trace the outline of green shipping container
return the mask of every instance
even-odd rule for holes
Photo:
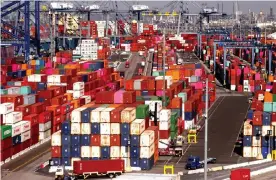
[[[171,132],[177,132],[177,128],[178,130],[177,125],[178,124],[171,124],[170,129]]]
[[[27,95],[31,93],[31,87],[29,86],[24,86],[20,87],[20,94],[25,95]]]
[[[276,94],[273,94],[273,102],[276,102]]]
[[[178,119],[177,114],[178,116],[177,112],[172,112],[171,115],[171,126],[173,124],[177,124],[177,117]]]
[[[0,94],[3,95],[7,95],[8,94],[8,90],[6,89],[1,89]]]
[[[1,128],[1,138],[2,140],[12,136],[12,126],[8,125],[2,125],[4,126],[0,126]]]
[[[159,76],[159,72],[157,71],[153,71],[152,74],[152,76],[157,77],[155,76]]]
[[[143,119],[149,116],[149,105],[139,105],[136,109],[136,118],[139,119]]]
[[[35,74],[41,74],[41,70],[35,70]]]
[[[177,137],[177,131],[171,131],[170,134],[171,139],[173,139]]]

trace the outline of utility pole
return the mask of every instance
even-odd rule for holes
[[[204,180],[207,180],[207,169],[208,171],[207,164],[207,156],[208,140],[208,98],[209,100],[208,95],[208,75],[205,82],[206,83],[206,87],[205,91],[206,89],[205,110],[205,136],[204,140],[205,138],[204,149]]]

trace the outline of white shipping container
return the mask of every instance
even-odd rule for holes
[[[48,130],[44,132],[39,132],[39,140],[42,140],[47,138],[51,136],[51,129]]]
[[[110,127],[111,129],[110,123],[100,123],[100,134],[109,135],[111,134],[111,130]]]
[[[101,151],[99,146],[92,146],[91,149],[91,156],[92,158],[97,157],[98,159],[101,155]]]
[[[252,157],[257,157],[258,155],[262,155],[262,151],[261,147],[252,147]]]
[[[59,131],[52,134],[51,142],[51,146],[61,146],[62,145],[61,142],[61,131]]]
[[[101,146],[110,146],[110,135],[100,135],[101,137],[100,141],[101,139]]]
[[[22,133],[21,130],[21,123],[19,122],[11,125],[12,127],[12,137],[16,136]]]
[[[87,134],[87,135],[91,134],[91,124],[89,123],[81,123],[81,134]]]
[[[185,131],[186,130],[193,128],[195,124],[194,123],[194,119],[192,120],[186,121],[185,119],[184,124]]]
[[[154,131],[150,130],[146,130],[141,134],[140,139],[140,146],[148,146],[148,147],[152,144],[154,143]]]
[[[140,147],[140,158],[150,158],[154,153],[155,148],[154,143],[150,146],[148,147]]]
[[[120,146],[111,146],[110,149],[110,157],[113,158],[119,158],[121,154],[120,151]]]
[[[261,139],[259,136],[257,139],[257,136],[252,136],[252,146],[256,146],[260,147],[261,145]]]
[[[84,89],[84,82],[76,82],[74,83],[73,84],[73,90],[77,91],[80,90]]]
[[[73,122],[80,123],[81,121],[81,112],[87,108],[76,108],[78,109],[74,109],[71,113],[71,122]]]
[[[1,104],[0,105],[0,114],[6,114],[14,111],[14,104],[12,103],[3,103]]]
[[[143,119],[137,119],[132,122],[131,123],[130,130],[130,134],[133,135],[139,135],[143,132],[145,131],[145,120]]]
[[[160,112],[162,108],[162,101],[145,101],[145,104],[148,105],[149,105],[149,110],[153,112],[155,111],[155,103],[157,103],[157,111]],[[160,113],[159,114],[160,116]]]
[[[236,89],[236,85],[231,85],[231,88],[229,88],[233,91],[237,90]]]
[[[21,131],[22,133],[30,130],[31,128],[31,126],[30,121],[20,121],[21,125]]]
[[[110,123],[110,134],[120,134],[120,123]]]
[[[31,138],[31,134],[30,129],[29,131],[23,132],[21,135],[21,142],[25,142],[27,140]]]
[[[84,95],[84,89],[80,90],[74,90],[73,93],[73,98],[76,99],[77,99]]]
[[[244,124],[244,129],[243,127],[244,131],[245,132],[243,132],[245,136],[252,136],[252,130],[253,132],[252,125],[250,123],[246,122]]]
[[[3,123],[6,124],[13,124],[18,122],[22,120],[22,112],[10,112],[12,113],[8,113],[4,115],[3,116]]]
[[[168,147],[169,143],[170,145],[170,140],[172,139],[168,138],[170,139],[159,139],[158,146],[158,148],[163,149],[169,148]]]
[[[170,121],[171,115],[171,110],[169,109],[162,109],[160,112],[160,119],[159,117],[160,121]]]
[[[262,126],[262,136],[265,136],[269,134],[267,134],[268,130],[272,130],[272,132],[271,136],[273,136],[274,133],[273,130],[272,126]]]
[[[47,121],[49,122],[43,123],[45,124],[39,123],[39,131],[42,132],[47,131],[45,130],[51,129],[51,121]]]
[[[134,119],[135,121],[136,115],[136,108],[130,107],[126,108],[121,112],[121,122],[124,123],[131,123]]]
[[[85,98],[85,104],[87,104],[91,102],[91,96],[82,96],[82,98]]]
[[[101,116],[100,121],[100,122],[104,122],[109,123],[110,121],[110,115],[111,111],[115,109],[116,108],[104,108],[106,109],[102,110],[100,116]]]
[[[90,146],[81,146],[81,157],[83,158],[87,157],[87,158],[91,157],[91,151]]]
[[[123,158],[127,158],[130,157],[129,151],[131,150],[127,149],[128,148],[130,147],[123,146],[122,145],[120,149],[122,150],[120,150],[121,156],[119,157]]]
[[[170,129],[171,124],[170,121],[160,121],[159,124],[159,130],[166,130]]]
[[[252,157],[252,147],[243,147],[243,157]]]
[[[134,86],[133,84],[134,90],[141,90],[141,81],[143,80],[140,79],[136,79],[138,80],[134,80]]]
[[[11,95],[16,95],[20,94],[20,87],[13,87],[6,89],[8,90],[8,94]]]
[[[34,77],[35,75],[34,80],[36,82],[43,82],[41,80],[43,76],[47,76],[44,74],[35,74]]]
[[[91,119],[91,122],[94,123],[99,123],[100,121],[101,114],[100,116],[101,112],[102,111],[106,108],[97,108],[91,111],[91,117],[90,115]]]
[[[81,127],[80,123],[71,123],[71,134],[81,134]]]
[[[33,74],[34,75],[30,75],[26,78],[28,78],[28,82],[35,82],[35,75]]]

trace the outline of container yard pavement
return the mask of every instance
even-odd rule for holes
[[[217,164],[234,164],[238,162],[240,156],[236,156],[233,152],[235,143],[239,134],[244,119],[249,105],[245,96],[221,96],[209,110],[208,141],[208,157],[217,157]],[[174,165],[175,169],[175,173],[180,171],[184,171],[185,164],[187,159],[189,155],[193,155],[198,156],[203,160],[204,156],[204,124],[201,130],[198,134],[197,138],[198,142],[197,144],[191,144],[184,148],[184,156],[179,158],[175,157],[160,157],[160,159],[153,169],[148,172],[152,173],[163,173],[163,165]],[[214,165],[209,165],[211,167],[219,166],[216,164]]]

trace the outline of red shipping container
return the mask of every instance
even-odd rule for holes
[[[168,130],[159,130],[159,138],[162,139],[168,139],[170,136],[170,129]],[[151,127],[152,127],[152,126],[151,125]]]
[[[132,79],[128,80],[125,80],[125,90],[130,91],[128,90],[133,91],[134,89],[133,90],[134,84],[134,80]]]
[[[21,150],[22,152],[22,144],[16,144],[18,145],[12,146],[12,155],[14,155],[20,152]]]
[[[57,105],[51,105],[53,106],[48,106],[46,109],[47,111],[51,111],[53,114],[53,116],[57,116],[61,114],[61,106]]]
[[[99,91],[96,95],[96,103],[99,104],[113,104],[114,102],[114,92],[112,91],[101,91],[100,93]]]
[[[172,99],[171,104],[171,108],[173,109],[177,109],[182,108],[182,98],[180,98],[176,97]]]
[[[101,142],[100,144],[100,138],[101,140],[100,135],[91,135],[90,147],[91,146],[100,146]]]
[[[1,157],[0,162],[4,161],[12,156],[12,147],[11,147],[7,149],[5,149],[5,150],[0,152],[1,156],[0,155],[0,159]]]
[[[127,91],[123,93],[123,103],[126,104],[132,104],[136,102],[136,95],[135,91]]]
[[[113,123],[120,123],[121,121],[121,111],[125,109],[125,108],[124,106],[120,106],[111,111],[110,116],[110,122]]]
[[[110,146],[121,146],[120,142],[121,140],[120,139],[120,135],[110,135]]]
[[[262,112],[260,111],[255,111],[253,115],[253,122],[252,120],[253,124],[254,125],[260,125],[261,127],[262,123]]]
[[[47,123],[45,122],[51,121],[52,117],[52,113],[50,111],[46,111],[44,112],[39,114],[39,123]]]
[[[230,179],[233,180],[250,180],[250,175],[251,177],[250,173],[250,169],[248,169],[242,168],[244,169],[240,169],[232,170],[231,172]]]
[[[156,80],[156,90],[163,90],[164,81],[162,80]],[[165,89],[167,89],[167,81],[165,81]]]
[[[22,150],[24,150],[30,147],[31,145],[31,140],[29,139],[25,141],[22,143]]]
[[[52,156],[50,157],[55,158],[60,158],[61,156],[61,147],[59,146],[52,146],[51,149],[51,154]]]
[[[38,102],[40,103],[36,103],[31,106],[31,113],[34,114],[39,114],[45,111],[46,110],[46,106],[45,108],[44,103]]]
[[[39,118],[37,114],[29,114],[31,115],[25,116],[22,118],[25,119],[23,120],[30,121],[30,125],[31,127],[39,123]]]
[[[124,160],[118,159],[115,159],[111,160],[106,160],[88,161],[74,161],[73,166],[73,173],[78,174],[82,174],[86,172],[96,172],[100,174],[105,174],[108,172],[113,172],[111,171],[118,172],[123,172],[125,171],[124,162],[125,164]]]
[[[185,111],[186,112],[192,112],[193,108],[193,102],[191,100],[187,100],[189,101],[186,101],[184,105]]]
[[[49,90],[39,91],[37,93],[40,98],[43,98],[50,99],[54,97],[54,89],[47,89]]]
[[[54,105],[59,106],[63,104],[63,95],[62,95],[55,97],[51,99],[51,104]]]
[[[33,136],[39,135],[39,124],[37,124],[31,127],[31,136],[32,136],[35,135]]]
[[[272,112],[271,119],[272,122],[276,122],[276,112]]]
[[[3,95],[1,96],[5,98],[5,102],[9,102],[14,103],[14,107],[16,108],[18,106],[23,105],[24,101],[23,100],[23,96],[21,95]]]
[[[49,87],[48,90],[53,90],[53,96],[55,97],[63,94],[64,93],[65,93],[66,89],[65,87],[54,87],[53,85],[53,87]],[[65,92],[64,89],[64,88],[65,88]]]
[[[15,109],[15,111],[23,112],[22,113],[22,115],[23,117],[29,115],[31,111],[31,105],[21,105],[19,107],[18,105]]]
[[[52,126],[53,125],[57,125],[61,123],[62,121],[62,115],[57,115],[59,116],[53,116]]]
[[[31,139],[31,145],[34,145],[38,143],[39,141],[39,134],[35,135],[32,134]]]
[[[1,151],[2,151],[12,146],[12,137],[7,137],[9,138],[6,138],[2,140],[1,141]]]

